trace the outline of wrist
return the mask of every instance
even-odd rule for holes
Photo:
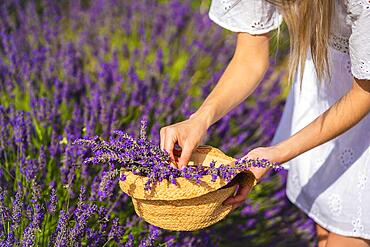
[[[206,127],[207,130],[213,123],[213,117],[214,115],[212,110],[210,109],[206,109],[202,108],[198,110],[189,117],[189,119],[196,119],[197,122],[202,122]]]
[[[275,161],[281,164],[282,164],[296,157],[299,153],[300,152],[295,149],[297,149],[297,145],[295,145],[292,143],[290,143],[290,138],[286,140],[275,145],[275,147],[277,151],[278,154],[279,152],[279,159]]]

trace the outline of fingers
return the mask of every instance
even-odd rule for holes
[[[165,128],[161,128],[160,131],[160,149],[163,150],[164,150],[164,146],[165,134]]]
[[[173,138],[169,137],[166,137],[164,143],[164,150],[166,150],[169,154],[172,161],[175,161],[175,158],[173,154],[174,143]]]
[[[180,123],[166,127],[160,129],[160,148],[168,152],[172,161],[177,165],[180,169],[188,164],[192,154],[193,150],[199,142],[199,137],[204,135],[203,131],[198,129],[199,128],[194,128],[194,124],[185,121]],[[178,144],[181,148],[181,154],[179,154],[179,151],[175,150],[175,145]]]
[[[240,187],[236,195],[230,197],[223,202],[224,205],[229,205],[238,206],[238,204],[240,204],[246,199],[248,195],[251,190],[251,187],[247,185],[243,186],[240,186]]]
[[[195,147],[194,145],[193,145],[189,142],[185,142],[184,146],[182,148],[181,155],[179,159],[178,165],[180,169],[184,166],[186,166],[188,163],[190,159],[192,152]]]
[[[175,158],[173,153],[173,149],[176,141],[176,137],[174,133],[170,130],[167,128],[162,128],[160,131],[161,141],[160,145],[161,149],[167,151],[169,154],[172,161],[175,161]]]
[[[232,211],[239,207],[242,203],[237,203],[232,205],[232,210],[231,208]]]

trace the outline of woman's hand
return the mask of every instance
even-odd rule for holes
[[[239,184],[238,191],[237,189],[237,194],[226,199],[223,203],[225,205],[232,205],[234,209],[241,205],[247,197],[251,190],[252,190],[253,186],[251,183],[247,183],[243,184]]]
[[[178,123],[161,128],[160,133],[160,146],[162,150],[166,150],[170,155],[171,159],[178,165],[178,168],[182,168],[182,167],[187,165],[191,156],[192,152],[202,141],[206,133],[208,128],[208,124],[199,117],[192,115],[189,119]],[[182,148],[181,155],[178,160],[175,156],[173,150],[176,143]]]
[[[251,159],[266,159],[272,162],[276,162],[283,163],[285,158],[284,157],[285,152],[278,146],[273,146],[269,147],[260,147],[252,150],[245,156],[242,158]],[[242,204],[252,189],[252,185],[250,184],[240,184],[236,195],[230,197],[224,201],[224,205],[233,205],[233,208],[235,208]],[[250,171],[252,172],[258,182],[267,172],[269,170],[266,168],[262,168],[252,167]]]
[[[252,150],[243,158],[250,159],[265,159],[273,163],[277,163],[282,164],[286,162],[287,161],[287,157],[289,150],[285,150],[285,147],[278,145],[273,145],[275,146],[265,147],[259,147]]]

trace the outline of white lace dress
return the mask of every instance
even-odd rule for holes
[[[355,126],[340,136],[302,155],[287,163],[289,167],[287,189],[288,198],[316,222],[330,231],[342,235],[360,237],[370,240],[370,115],[368,115]],[[318,82],[313,62],[309,56],[305,64],[302,87],[301,91],[299,83],[295,82],[289,93],[283,115],[272,143],[276,143],[287,138],[307,125],[332,105],[351,88],[353,77],[360,79],[370,79],[370,0],[336,0],[335,5],[329,51],[331,66],[332,81]],[[223,27],[234,32],[247,32],[251,34],[258,34],[265,33],[278,27],[282,19],[275,7],[263,0],[213,0],[210,7],[209,16],[211,20]]]

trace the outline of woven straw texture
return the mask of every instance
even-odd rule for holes
[[[126,181],[120,181],[120,188],[132,198],[136,213],[146,221],[151,224],[164,229],[179,231],[192,231],[201,229],[209,226],[221,220],[232,210],[232,206],[226,206],[221,203],[236,192],[237,183],[246,183],[252,186],[254,181],[254,176],[250,173],[243,173],[234,178],[230,184],[219,178],[215,182],[211,182],[211,176],[202,177],[200,185],[184,178],[176,178],[177,185],[175,185],[167,181],[160,182],[149,191],[144,191],[144,185],[147,179],[146,177],[138,176],[126,171],[122,171],[126,176]],[[189,166],[193,163],[197,164],[201,163],[207,167],[212,161],[216,161],[216,166],[232,163],[234,159],[227,156],[218,149],[208,146],[200,146],[193,152]]]

